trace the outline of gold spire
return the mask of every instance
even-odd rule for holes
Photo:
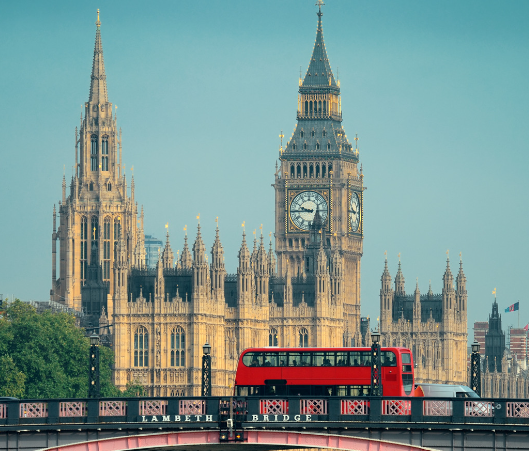
[[[97,9],[97,19],[96,23],[95,23],[98,28],[99,28],[101,24],[99,15],[100,11],[101,10]]]

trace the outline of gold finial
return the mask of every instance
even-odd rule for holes
[[[198,219],[198,224],[200,224],[200,215],[199,213],[196,217],[197,221]]]
[[[448,260],[449,258],[449,252],[448,248],[446,252],[447,258]]]
[[[256,229],[254,229],[253,234],[256,235]]]
[[[386,260],[387,258],[387,249],[384,253],[385,257]]]
[[[400,261],[401,258],[401,253],[400,252],[398,253],[399,263],[401,260]]]
[[[167,222],[165,226],[166,229],[170,228],[169,227],[169,223]]]
[[[97,17],[96,26],[99,27],[100,27],[101,23],[100,24],[100,19],[99,15],[100,11],[101,10],[97,9]]]
[[[218,225],[218,215],[215,220],[215,221]]]
[[[132,166],[130,170],[133,171],[134,171],[134,166]]]
[[[183,229],[186,233],[187,236],[187,225],[185,225]]]
[[[243,224],[242,222],[241,226],[245,231],[245,221],[243,221]]]
[[[281,148],[282,146],[282,140],[284,137],[284,135],[281,129],[281,132],[279,136],[281,140]]]

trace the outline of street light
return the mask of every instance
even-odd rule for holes
[[[371,396],[382,396],[381,371],[380,343],[380,332],[374,330],[371,334],[372,343],[371,350]]]
[[[89,361],[90,365],[89,376],[89,389],[88,394],[89,398],[100,398],[100,380],[99,357],[99,336],[95,333],[90,336],[90,356]]]
[[[475,340],[471,346],[472,351],[471,358],[471,387],[477,395],[481,397],[481,361],[479,352],[480,348],[480,344]]]
[[[203,347],[202,368],[202,397],[211,396],[211,346],[206,342]]]

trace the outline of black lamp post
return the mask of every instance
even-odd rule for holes
[[[203,347],[202,368],[202,395],[203,397],[207,396],[211,396],[211,346],[206,342]]]
[[[471,358],[471,387],[477,395],[481,397],[481,361],[479,352],[480,348],[480,344],[475,340],[471,346],[472,351]]]
[[[380,342],[380,332],[376,331],[371,333],[372,344],[371,349],[371,396],[382,396],[381,369]]]
[[[99,336],[95,333],[90,336],[90,357],[89,361],[90,365],[89,376],[89,387],[88,394],[89,398],[100,398],[100,379],[99,356]]]

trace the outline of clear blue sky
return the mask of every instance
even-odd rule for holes
[[[110,101],[118,106],[118,121],[123,130],[123,149],[128,178],[134,165],[137,201],[145,206],[145,232],[162,238],[169,221],[173,251],[182,247],[184,224],[193,238],[199,212],[208,249],[214,238],[214,218],[218,215],[228,272],[235,273],[243,220],[249,229],[273,230],[274,205],[273,178],[281,129],[289,138],[295,125],[299,71],[307,68],[314,41],[317,22],[315,0],[265,1],[160,1],[152,4],[134,1],[5,2],[2,7],[0,146],[2,159],[1,198],[0,293],[25,299],[47,300],[51,282],[52,205],[60,200],[63,165],[69,179],[74,161],[74,128],[78,126],[81,106],[88,98],[97,8],[101,8],[101,27]],[[496,286],[500,309],[520,300],[520,326],[529,322],[527,291],[529,158],[529,1],[377,1],[327,0],[323,18],[324,34],[331,66],[341,80],[344,127],[350,139],[358,132],[366,187],[364,210],[365,236],[362,264],[362,315],[378,317],[380,280],[386,249],[391,273],[394,278],[400,251],[408,293],[414,290],[416,276],[424,293],[431,278],[434,292],[440,292],[448,248],[455,275],[460,251],[468,281],[470,330],[474,321],[487,319]],[[503,314],[504,324],[517,324],[517,315]]]

